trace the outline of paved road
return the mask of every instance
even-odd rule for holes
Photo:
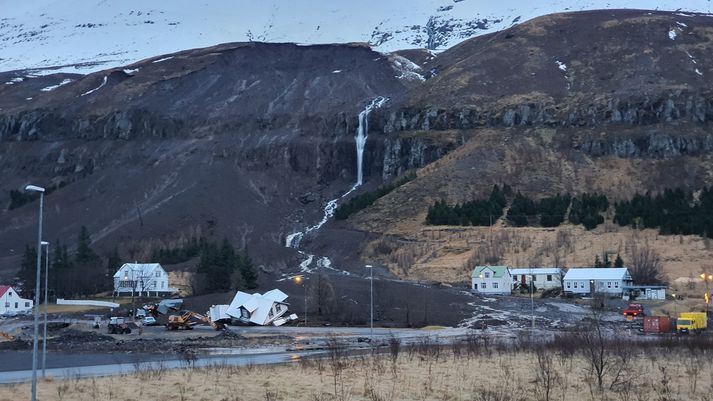
[[[287,351],[253,354],[212,356],[200,357],[190,362],[181,359],[169,358],[165,359],[136,361],[131,363],[126,362],[97,364],[90,361],[94,358],[86,358],[81,365],[49,368],[45,371],[48,377],[59,378],[70,378],[106,376],[129,374],[136,372],[145,372],[149,370],[186,368],[190,366],[201,367],[220,365],[231,365],[235,366],[258,365],[293,362],[297,361],[304,357],[311,356],[316,356],[327,351],[310,350],[312,351],[286,352]],[[9,383],[29,381],[32,377],[32,372],[29,368],[25,370],[3,371],[0,375],[0,383]],[[3,361],[7,355],[3,353]]]

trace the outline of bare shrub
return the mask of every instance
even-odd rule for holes
[[[663,282],[663,276],[661,260],[659,255],[650,245],[647,241],[641,244],[637,241],[632,240],[626,245],[629,251],[630,271],[633,281],[639,284],[658,284]]]
[[[537,364],[535,384],[535,393],[540,400],[546,401],[550,401],[553,388],[560,381],[560,376],[555,365],[553,356],[551,352],[543,347],[537,347],[535,350],[535,355]]]

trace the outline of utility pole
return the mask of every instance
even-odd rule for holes
[[[371,265],[366,265],[370,270],[370,335],[373,340],[373,266]]]
[[[47,331],[48,297],[48,276],[49,254],[49,242],[45,241],[41,241],[43,246],[44,244],[46,253],[45,256],[45,269],[44,298],[45,302],[44,307],[44,321],[43,336],[42,359],[42,377],[45,377],[46,373],[46,351],[47,335]]]
[[[25,191],[40,192],[40,199],[38,223],[37,255],[36,264],[36,274],[34,310],[34,327],[33,344],[32,373],[31,396],[31,401],[36,401],[37,389],[37,367],[38,339],[39,331],[38,327],[39,323],[39,317],[41,270],[42,223],[43,214],[44,188],[32,185],[25,186]]]

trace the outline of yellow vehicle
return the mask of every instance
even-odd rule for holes
[[[199,321],[207,323],[216,330],[221,330],[225,329],[225,325],[220,322],[212,322],[209,317],[200,314],[192,311],[183,311],[182,315],[169,315],[166,327],[169,330],[177,330],[181,329],[190,331],[197,322],[191,321],[191,317]]]
[[[704,312],[683,312],[679,314],[676,324],[677,332],[682,333],[699,333],[706,329],[707,325],[707,314]]]

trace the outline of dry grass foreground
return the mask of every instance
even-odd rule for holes
[[[169,371],[153,370],[127,376],[83,379],[43,380],[39,385],[38,400],[124,400],[128,401],[151,400],[163,401],[254,400],[470,400],[482,401],[571,400],[661,400],[709,400],[713,389],[713,371],[711,359],[705,350],[711,343],[684,346],[668,340],[640,347],[625,343],[607,343],[600,355],[598,346],[588,349],[575,344],[573,336],[568,345],[552,348],[495,346],[480,338],[474,342],[469,340],[446,347],[431,343],[400,350],[398,345],[391,344],[389,353],[352,358],[334,351],[325,359],[270,366],[190,368]],[[29,383],[0,386],[0,401],[23,399],[31,393]],[[598,366],[602,367],[602,385],[598,385]]]

